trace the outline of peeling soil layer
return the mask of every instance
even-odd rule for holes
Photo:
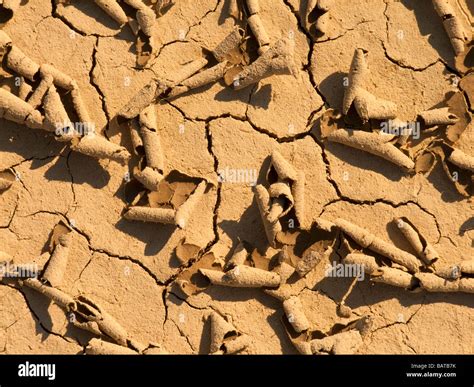
[[[473,354],[474,345],[474,122],[474,44],[472,40],[474,8],[470,0],[334,0],[213,0],[131,1],[25,0],[19,6],[0,0],[0,220],[0,354],[157,353],[184,354],[235,353],[246,354],[345,353],[370,354]],[[39,280],[21,274],[19,269],[31,269]],[[79,124],[93,124],[93,134],[85,133]]]

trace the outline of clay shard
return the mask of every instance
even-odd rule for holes
[[[361,130],[337,129],[327,135],[327,139],[330,141],[340,143],[369,153],[380,157],[390,162],[407,170],[413,170],[415,166],[414,160],[412,160],[394,145],[390,142],[394,137],[391,135],[366,132]]]

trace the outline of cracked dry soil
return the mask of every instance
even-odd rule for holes
[[[297,74],[274,74],[238,91],[219,80],[173,98],[161,98],[152,103],[164,158],[162,173],[175,177],[186,198],[190,195],[188,179],[207,182],[206,190],[184,228],[169,224],[132,221],[124,218],[124,210],[150,193],[133,178],[134,169],[143,162],[143,152],[135,152],[127,122],[119,114],[144,86],[157,79],[172,83],[181,69],[194,60],[207,56],[237,26],[244,28],[246,57],[251,62],[258,58],[256,37],[247,23],[249,8],[239,0],[240,12],[232,12],[233,0],[176,0],[158,15],[151,34],[153,50],[145,64],[139,62],[142,35],[136,33],[137,21],[121,26],[91,1],[28,0],[15,10],[11,19],[1,25],[14,44],[37,64],[49,64],[76,80],[92,122],[104,138],[127,149],[133,156],[124,163],[91,157],[72,150],[66,142],[55,141],[55,134],[0,119],[0,171],[13,170],[17,178],[9,188],[0,192],[0,251],[8,254],[16,265],[35,263],[41,272],[49,263],[54,227],[62,222],[71,228],[68,263],[59,289],[72,296],[83,295],[95,301],[124,328],[130,338],[143,344],[156,343],[170,354],[208,354],[213,342],[209,314],[223,315],[239,334],[250,338],[239,354],[294,354],[301,351],[289,331],[282,300],[266,288],[221,286],[205,282],[198,268],[222,269],[242,240],[248,253],[246,265],[269,270],[269,260],[290,250],[287,266],[294,267],[313,249],[321,258],[304,276],[292,275],[282,286],[287,297],[299,298],[308,326],[301,335],[311,340],[316,332],[329,336],[365,316],[371,321],[354,354],[407,354],[474,353],[474,300],[472,292],[431,292],[415,287],[408,289],[370,280],[368,273],[345,297],[353,278],[326,276],[327,265],[343,262],[350,251],[373,255],[382,266],[402,268],[377,253],[361,247],[336,227],[329,234],[317,226],[318,219],[333,224],[341,217],[414,256],[417,252],[393,225],[393,218],[408,218],[439,255],[438,263],[452,265],[474,259],[474,207],[472,196],[459,193],[439,162],[427,173],[408,172],[375,155],[327,140],[322,132],[323,118],[332,109],[341,110],[354,50],[364,48],[370,69],[365,88],[371,93],[397,104],[397,119],[414,122],[421,111],[447,106],[449,95],[456,94],[465,108],[457,106],[462,135],[454,146],[474,158],[473,89],[472,67],[459,69],[449,37],[430,0],[342,0],[332,5],[324,34],[307,26],[305,15],[306,0],[259,0],[259,15],[271,43],[285,37],[293,40],[293,59]],[[0,284],[0,352],[7,354],[82,354],[98,335],[71,324],[71,313],[16,279],[4,279]],[[298,171],[304,172],[304,213],[282,243],[269,244],[252,183],[266,185],[271,155],[276,150]],[[474,6],[467,0],[451,0],[464,24],[472,31]],[[0,77],[1,87],[18,95],[17,76],[4,63]],[[448,128],[441,125],[422,134],[423,145],[443,138]],[[255,182],[229,178],[232,171],[255,172]],[[181,286],[193,277],[200,276],[197,292],[185,292]],[[403,150],[415,160],[420,154],[409,150],[420,149],[418,141]],[[372,119],[363,125],[366,131],[377,127]],[[339,311],[342,298],[350,313]],[[433,271],[420,262],[421,272]],[[323,240],[334,247],[328,254]],[[144,1],[151,8],[157,2]]]

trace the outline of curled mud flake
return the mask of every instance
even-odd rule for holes
[[[310,342],[312,354],[325,354],[340,355],[344,354],[347,355],[356,353],[357,351],[363,343],[362,337],[359,331],[354,329],[352,330],[334,334],[334,335],[325,337],[321,339],[315,339]]]
[[[427,266],[431,265],[439,259],[440,257],[434,248],[426,239],[416,227],[405,217],[395,218],[394,221],[405,238],[410,244],[415,251],[417,255]]]
[[[159,172],[157,170],[150,167],[146,167],[142,170],[138,169],[140,168],[135,168],[133,174],[137,181],[141,183],[146,189],[152,192],[158,191],[160,183],[163,180],[164,176]]]
[[[21,49],[14,45],[13,45],[10,50],[7,56],[7,67],[22,76],[30,80],[34,80],[36,75],[40,69],[40,66],[35,62],[25,55]]]
[[[392,286],[399,287],[406,289],[413,289],[417,286],[417,282],[414,276],[411,274],[399,269],[388,267],[380,267],[377,272],[371,273],[371,281],[376,282],[387,284]]]
[[[394,145],[390,142],[395,138],[392,135],[367,132],[361,130],[337,129],[327,135],[327,139],[332,142],[336,142],[357,149],[361,150],[380,157],[390,162],[409,171],[414,169],[415,163],[406,155]]]
[[[472,34],[464,28],[463,24],[459,18],[458,14],[452,4],[447,0],[432,0],[434,8],[443,22],[444,27],[450,39],[456,56],[461,55],[465,51],[467,43],[472,39]]]
[[[363,267],[364,272],[370,275],[378,271],[380,267],[373,256],[368,255],[360,253],[349,253],[344,259],[344,264],[359,265]]]
[[[244,265],[246,262],[248,258],[248,252],[243,242],[240,242],[234,250],[231,257],[226,264],[224,268],[225,270],[229,270],[239,265]]]
[[[137,355],[138,353],[132,349],[103,340],[97,338],[93,338],[88,344],[84,352],[88,355]]]
[[[266,188],[262,185],[257,185],[255,188],[255,195],[261,217],[268,240],[271,246],[275,246],[277,234],[283,230],[279,221],[272,222],[269,220],[269,216],[271,208],[271,200],[270,195]]]
[[[64,276],[67,268],[70,252],[69,253],[72,236],[70,228],[67,233],[66,231],[61,235],[57,236],[57,240],[52,254],[49,260],[45,270],[42,276],[42,280],[45,281],[54,287],[58,287],[62,285]],[[59,225],[62,231],[65,229],[64,225]]]
[[[175,224],[175,212],[173,209],[157,208],[146,207],[132,206],[124,213],[124,218],[129,220],[147,222],[169,224]]]
[[[53,66],[46,64],[40,65],[40,73],[42,78],[47,78],[45,77],[52,76],[54,85],[65,90],[70,91],[77,88],[77,84],[75,80],[68,75],[59,70]]]
[[[226,272],[214,270],[200,269],[200,272],[210,280],[212,284],[216,285],[232,287],[253,288],[267,287],[274,288],[280,286],[280,276],[276,273],[244,265],[238,265]]]
[[[196,258],[201,250],[203,250],[199,246],[192,244],[188,243],[187,244],[185,239],[183,239],[178,245],[175,250],[176,256],[178,260],[179,260],[181,264],[185,264],[187,263],[192,259]]]
[[[68,311],[73,311],[77,309],[76,302],[73,297],[66,293],[60,290],[42,283],[42,282],[35,278],[29,278],[22,281],[22,285],[30,288],[42,294],[57,304],[64,309]]]
[[[460,292],[460,279],[448,280],[438,276],[432,273],[418,273],[414,276],[420,281],[421,288],[429,292]],[[471,291],[474,292],[474,287]]]
[[[443,125],[450,125],[454,124],[460,120],[455,114],[449,112],[449,107],[444,108],[432,109],[419,113],[419,117],[421,118],[423,122],[426,126]]]
[[[300,333],[309,329],[310,328],[310,324],[304,312],[304,309],[300,299],[298,296],[293,296],[283,302],[283,308],[288,319],[288,320],[293,327],[296,332]]]
[[[294,42],[289,39],[280,39],[275,43],[253,63],[243,69],[243,71],[239,73],[233,83],[233,88],[236,90],[240,90],[246,87],[257,83],[261,80],[269,77],[273,75],[291,74],[296,76],[297,72],[294,60]]]
[[[7,170],[1,171],[0,172],[0,194],[8,189],[12,186],[16,179],[16,175],[12,170],[8,169]]]
[[[88,156],[100,159],[108,159],[123,163],[127,161],[130,157],[129,152],[124,148],[108,140],[104,137],[99,135],[87,135],[80,138],[74,138],[72,141],[71,149]]]
[[[105,12],[120,25],[124,25],[128,22],[128,18],[125,12],[116,0],[94,0],[95,3]]]
[[[397,109],[396,104],[390,101],[384,100],[377,97],[368,92],[365,88],[365,83],[369,73],[366,56],[368,52],[363,49],[359,48],[355,50],[349,73],[348,85],[345,91],[342,107],[342,114],[347,115],[352,105],[354,105],[359,117],[365,122],[371,119],[391,119],[396,117]]]
[[[209,316],[211,328],[211,333],[210,354],[234,354],[243,350],[251,343],[248,336],[240,332],[226,319],[217,313],[213,311]]]
[[[413,255],[381,239],[362,228],[343,219],[340,218],[335,221],[336,226],[340,228],[343,232],[361,246],[369,249],[388,258],[394,262],[407,268],[409,272],[414,273],[419,272],[420,261]]]

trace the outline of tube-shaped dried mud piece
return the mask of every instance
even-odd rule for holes
[[[268,216],[270,209],[270,196],[268,192],[265,187],[261,185],[257,185],[255,188],[255,194],[260,213],[269,244],[274,247],[276,244],[276,236],[278,232],[282,231],[282,226],[278,221],[273,223],[269,221]]]
[[[123,346],[111,343],[97,338],[93,338],[88,344],[84,352],[89,355],[138,355],[138,352]]]
[[[25,55],[17,46],[13,45],[10,50],[7,57],[7,67],[11,69],[20,75],[28,79],[33,80],[35,76],[38,72],[40,68],[38,64]]]
[[[51,256],[45,271],[42,276],[42,279],[48,281],[51,286],[56,287],[60,286],[62,284],[65,272],[67,267],[69,255],[69,248],[71,241],[71,234],[67,233],[59,237],[59,242],[56,246]]]
[[[151,104],[155,98],[160,92],[165,90],[165,86],[159,84],[157,80],[153,80],[146,85],[137,93],[134,96],[124,107],[118,114],[123,117],[128,119],[132,119],[138,116],[142,110]]]
[[[70,141],[75,136],[73,124],[71,122],[59,95],[54,85],[50,85],[49,89],[43,99],[43,108],[45,115],[45,126],[46,130],[56,132],[57,138],[63,141]]]
[[[225,74],[228,67],[228,62],[222,62],[208,69],[204,70],[189,78],[184,81],[179,85],[175,86],[171,91],[168,96],[168,98],[174,98],[191,90],[216,82],[222,78],[223,78]]]
[[[71,77],[59,70],[53,66],[47,64],[43,64],[40,68],[41,76],[44,78],[49,75],[53,77],[54,83],[57,87],[70,91],[78,87],[76,82]]]
[[[291,324],[296,332],[300,333],[309,329],[310,328],[310,324],[304,312],[303,306],[299,297],[297,296],[293,296],[283,302],[283,308],[288,319]]]
[[[183,65],[178,72],[174,74],[173,78],[174,84],[180,84],[184,81],[192,76],[202,69],[208,64],[208,60],[205,58],[199,58]]]
[[[418,116],[421,118],[426,126],[443,125],[449,125],[454,124],[460,120],[455,114],[449,112],[449,107],[443,107],[445,108],[433,109],[421,112]]]
[[[399,287],[406,289],[411,289],[416,285],[416,281],[413,275],[398,269],[389,267],[380,267],[378,271],[371,274],[371,281],[376,282],[387,284],[392,286]]]
[[[251,29],[259,45],[259,47],[269,46],[270,44],[270,39],[267,33],[263,24],[262,20],[258,14],[254,14],[247,19]]]
[[[342,113],[346,116],[359,91],[362,87],[366,77],[369,72],[366,60],[367,51],[360,48],[357,48],[354,53],[349,73],[348,85],[345,92],[343,100],[342,109]]]
[[[42,78],[39,84],[35,90],[33,92],[27,102],[35,109],[37,109],[42,103],[43,99],[50,87],[53,83],[53,77],[50,75],[45,76],[47,77]]]
[[[164,165],[163,156],[160,137],[158,133],[143,126],[142,125],[140,132],[142,138],[145,151],[146,159],[148,166],[161,171],[164,169]]]
[[[223,272],[215,270],[199,269],[201,273],[210,280],[212,284],[216,285],[232,287],[245,288],[276,287],[280,286],[280,276],[276,273],[244,265],[236,265],[234,268],[227,272]]]
[[[275,170],[280,180],[289,180],[296,181],[298,178],[298,172],[281,154],[281,153],[274,149],[271,156],[271,165]],[[268,178],[268,172],[267,174],[267,180]]]
[[[440,277],[435,274],[429,273],[418,273],[414,275],[420,282],[422,288],[429,292],[459,292],[459,279],[450,281]]]
[[[451,153],[448,158],[448,160],[458,167],[462,169],[468,170],[472,172],[474,172],[474,157],[466,154],[460,150],[458,149],[454,149]]]
[[[74,139],[70,149],[82,153],[86,155],[100,159],[110,159],[122,163],[127,161],[130,157],[130,155],[126,149],[108,140],[104,137],[99,135],[88,135],[78,139]]]
[[[341,129],[337,129],[328,135],[327,137],[329,141],[335,142],[361,150],[380,157],[397,165],[408,170],[412,170],[415,165],[413,161],[394,145],[389,142],[393,137],[390,135],[381,134],[359,130]]]
[[[0,193],[1,193],[11,187],[15,180],[16,180],[16,175],[11,169],[9,170],[0,171]],[[2,261],[1,256],[1,251],[0,254],[0,262]]]
[[[145,7],[138,10],[136,16],[136,17],[141,29],[145,35],[149,37],[152,36],[153,30],[154,25],[156,21],[156,15],[154,11],[150,8],[146,6]]]
[[[185,229],[192,214],[192,213],[201,200],[204,195],[207,185],[206,181],[201,181],[196,188],[188,198],[176,211],[175,219],[176,223],[181,229]]]
[[[92,123],[92,121],[90,115],[82,97],[79,88],[74,88],[71,92],[71,94],[73,105],[79,119],[83,124],[87,126],[87,129]]]
[[[352,238],[356,242],[363,247],[385,256],[394,262],[406,267],[410,272],[415,273],[419,271],[420,262],[418,260],[415,256],[381,239],[362,228],[344,219],[339,218],[335,220],[336,226],[340,228],[343,232]]]
[[[212,312],[209,317],[211,324],[211,333],[210,354],[215,353],[220,350],[226,336],[238,334],[237,330],[232,324],[227,321],[221,316],[215,312]]]
[[[358,114],[362,120],[366,122],[370,119],[379,119],[377,120],[390,119],[395,118],[397,113],[397,105],[390,101],[379,98],[375,96],[367,91],[363,89],[358,89],[357,94],[354,100],[355,107]]]
[[[218,62],[224,62],[228,60],[228,55],[237,50],[241,44],[244,34],[244,30],[238,27],[236,27],[231,33],[224,38],[224,40],[219,43],[212,52],[214,56]]]
[[[310,343],[311,345],[311,349],[313,354],[332,354],[336,355],[349,354],[354,354],[363,343],[362,338],[359,331],[354,329],[355,330],[346,331],[336,334],[332,336],[328,336],[321,339],[312,340]]]
[[[273,223],[279,220],[279,218],[283,217],[293,208],[294,202],[293,196],[289,184],[285,182],[277,182],[270,185],[269,189],[269,193],[272,200],[272,204],[268,216],[268,220]]]
[[[163,179],[163,175],[155,169],[147,167],[142,170],[138,169],[134,171],[134,177],[147,189],[153,192],[158,190],[160,181]]]
[[[364,272],[370,275],[378,271],[380,267],[377,263],[374,257],[365,254],[355,253],[349,253],[344,259],[344,264],[351,264],[360,265],[364,268]]]
[[[453,280],[458,279],[460,278],[462,274],[461,270],[460,265],[452,264],[441,264],[436,263],[434,266],[435,272],[436,275],[445,279],[449,280]]]
[[[256,83],[265,78],[275,75],[289,74],[296,75],[296,68],[294,62],[294,42],[288,39],[280,39],[275,43],[255,61],[238,74],[233,84],[234,90],[239,90]]]
[[[278,287],[280,284],[280,276],[276,273],[252,267],[244,265],[238,265],[224,274],[224,281],[228,281],[232,283],[237,287]]]
[[[247,5],[249,12],[250,15],[252,15],[256,14],[260,12],[260,9],[259,0],[246,0]]]
[[[87,321],[96,323],[101,333],[113,339],[119,344],[127,347],[128,335],[125,329],[109,314],[100,306],[84,296],[80,296],[76,299],[77,309],[75,312],[77,314]]]
[[[245,248],[244,244],[240,241],[239,243],[233,252],[232,256],[226,264],[225,267],[226,270],[230,269],[238,265],[242,265],[246,262],[248,254],[247,250]]]
[[[2,30],[0,30],[0,50],[2,50],[12,45],[12,41],[9,35]]]
[[[53,287],[48,286],[42,283],[36,278],[29,278],[22,281],[24,285],[29,287],[35,290],[44,295],[50,299],[61,307],[67,310],[76,310],[76,303],[73,297]]]
[[[459,263],[459,267],[461,272],[463,273],[470,274],[474,274],[474,260],[466,260],[468,261],[463,261]]]
[[[222,349],[223,353],[228,355],[235,354],[247,348],[249,345],[251,341],[249,336],[244,334],[242,334],[234,338],[224,340],[224,342],[222,346]]]
[[[158,223],[171,224],[175,224],[175,211],[171,209],[159,208],[142,207],[134,206],[135,207],[130,207],[124,215],[125,218],[129,220]]]
[[[8,120],[21,124],[25,124],[32,128],[41,128],[43,123],[41,114],[30,105],[15,95],[0,87],[0,116]]]
[[[461,278],[459,281],[459,290],[460,292],[469,293],[474,293],[474,278]]]
[[[140,134],[140,127],[139,123],[137,119],[132,119],[127,122],[128,127],[130,131],[131,140],[133,147],[134,152],[137,156],[138,155],[140,154],[139,150],[143,147],[143,140]]]
[[[442,18],[444,27],[450,39],[456,56],[460,55],[464,52],[466,45],[471,38],[468,33],[464,28],[462,24],[458,18],[451,4],[446,0],[433,0],[433,4],[436,11],[441,18]]]
[[[128,18],[124,11],[116,0],[94,0],[95,3],[105,12],[120,25],[126,24],[128,22]]]

